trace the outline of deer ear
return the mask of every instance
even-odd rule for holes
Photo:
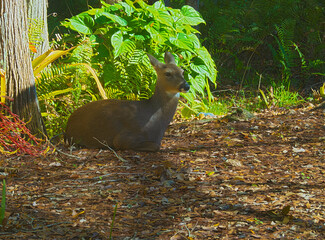
[[[153,56],[149,54],[146,55],[149,57],[150,62],[153,67],[158,67],[158,65],[162,64]]]
[[[173,55],[169,52],[166,52],[164,58],[166,64],[175,64],[175,59]]]

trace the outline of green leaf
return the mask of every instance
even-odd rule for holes
[[[161,23],[170,27],[174,28],[173,23],[174,25],[174,21],[172,17],[166,9],[164,6],[163,9],[161,5],[155,5],[153,6],[148,6],[147,9],[153,16],[153,18]],[[158,7],[159,9],[155,8]]]
[[[92,29],[94,26],[94,20],[90,15],[86,14],[80,14],[78,15],[73,17],[69,20],[71,25],[70,24],[71,28],[72,29],[80,33],[87,34],[93,34]]]
[[[85,12],[86,13],[90,15],[95,15],[97,13],[98,9],[94,8],[91,9]]]
[[[126,26],[127,25],[127,21],[124,19],[116,15],[111,14],[107,12],[102,12],[102,16],[103,15],[112,20],[112,21],[117,23],[122,26]]]
[[[200,75],[197,75],[194,79],[192,78],[190,79],[191,87],[192,88],[196,91],[200,93],[203,97],[205,95],[204,92],[206,82],[204,76]]]
[[[210,76],[210,73],[207,66],[202,59],[198,58],[195,58],[193,62],[190,64],[190,68],[197,73],[201,75]]]
[[[145,37],[142,35],[134,35],[135,39],[138,41],[145,41]]]
[[[114,58],[116,58],[122,54],[125,53],[133,52],[136,47],[136,45],[132,40],[128,39],[127,38],[124,42],[123,40],[123,36],[121,32],[122,31],[115,32],[111,39],[112,44],[115,50],[114,51]]]
[[[94,33],[94,34],[99,35],[105,35],[108,31],[108,29],[104,27],[102,28],[97,28]]]
[[[161,1],[157,1],[152,5],[157,9],[165,9],[165,6],[163,2]]]
[[[125,0],[126,3],[134,9],[136,10],[135,5],[134,7],[133,1],[129,0]]]
[[[111,38],[111,43],[114,49],[114,54],[116,58],[118,52],[119,52],[123,42],[123,36],[121,31],[118,31],[114,33]]]
[[[324,99],[325,95],[325,81],[324,83],[320,88],[320,92],[319,90],[321,97],[323,97]]]
[[[184,16],[184,17],[183,21],[188,24],[193,25],[197,25],[201,23],[205,23],[204,19],[201,16],[193,7],[186,5],[181,8],[181,11]]]
[[[152,40],[158,44],[163,44],[167,39],[162,34],[162,32],[160,28],[160,24],[161,23],[152,21],[147,25],[144,27],[147,32],[149,33]]]
[[[186,34],[182,33],[178,33],[176,37],[170,37],[169,40],[172,44],[179,48],[188,50],[192,52],[194,52],[194,47],[193,43],[189,37]]]
[[[134,8],[128,4],[124,2],[122,2],[118,3],[122,6],[123,6],[124,10],[127,15],[128,16],[132,16],[130,15],[134,12]]]
[[[215,81],[217,76],[217,72],[214,61],[212,60],[211,56],[205,47],[201,47],[200,49],[196,50],[197,53],[199,58],[204,61],[204,62],[206,65],[209,72],[209,74],[208,76],[211,82],[215,83]]]
[[[201,48],[201,44],[198,38],[195,34],[191,33],[192,34],[187,34],[188,39],[191,41],[192,41],[193,44],[195,49],[197,49]]]

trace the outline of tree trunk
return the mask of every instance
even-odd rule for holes
[[[30,32],[32,33],[33,39],[29,39],[30,42],[35,46],[37,51],[36,53],[32,53],[32,59],[34,59],[44,53],[49,49],[48,28],[47,19],[47,15],[48,1],[46,0],[27,0],[28,12],[28,21],[30,28],[31,26]]]
[[[25,0],[0,0],[0,48],[2,53],[0,56],[0,67],[4,69],[6,73],[7,85],[7,95],[15,100],[8,103],[14,113],[18,114],[21,119],[27,122],[27,126],[33,134],[42,137],[46,132],[42,119],[38,103],[33,73],[30,56],[28,33],[27,11],[26,2]]]

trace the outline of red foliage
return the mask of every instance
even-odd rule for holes
[[[42,140],[37,138],[31,134],[29,130],[26,126],[26,123],[19,119],[18,115],[12,113],[8,106],[0,102],[0,153],[7,155],[14,154],[27,154],[35,156],[42,155],[46,153],[49,149],[44,149],[44,145],[41,144]]]

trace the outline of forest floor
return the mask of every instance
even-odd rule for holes
[[[128,151],[116,151],[117,156],[110,150],[92,150],[82,149],[71,151],[74,158],[58,152],[45,157],[13,156],[6,158],[1,157],[1,167],[14,169],[7,179],[7,195],[6,220],[0,232],[0,239],[109,239],[111,233],[113,239],[270,239],[325,239],[325,109],[301,108],[286,110],[268,110],[247,121],[220,119],[173,123],[166,133],[162,143],[162,150],[156,153],[148,153]],[[63,151],[70,154],[68,150]]]

